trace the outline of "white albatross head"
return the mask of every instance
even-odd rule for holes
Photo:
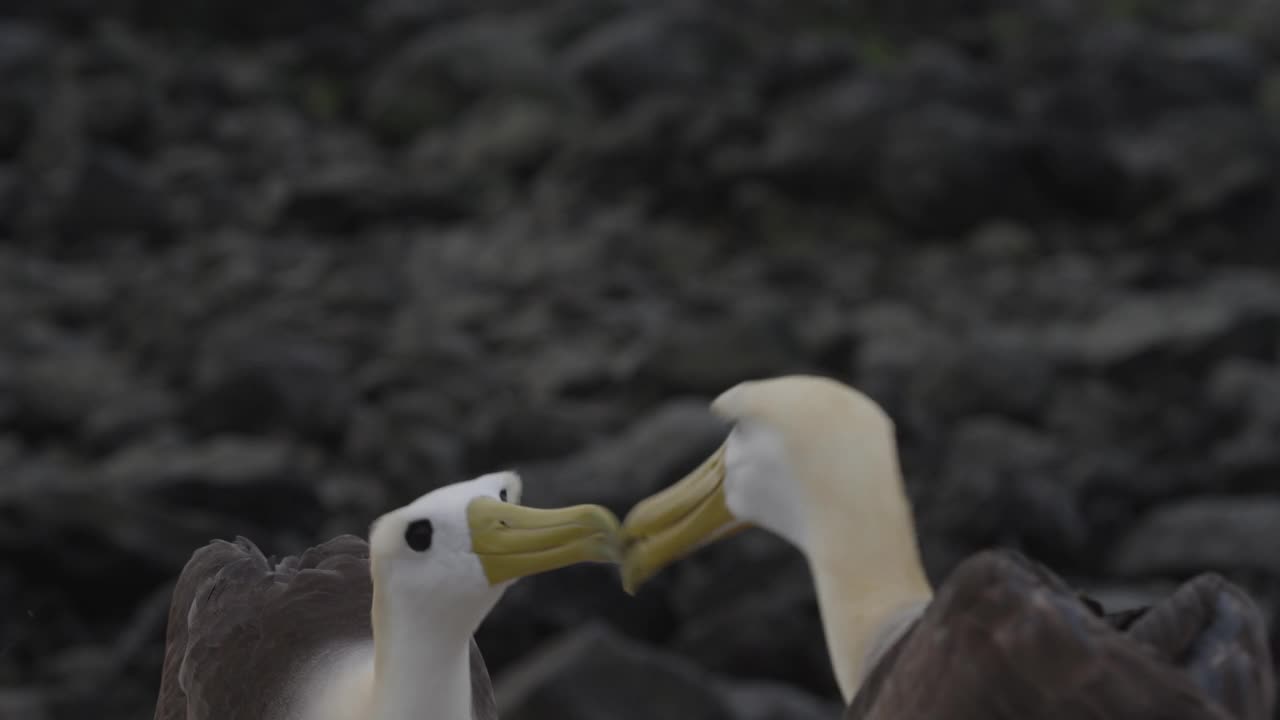
[[[322,694],[322,698],[337,697],[338,710],[321,708],[316,717],[360,717],[375,720],[422,716],[423,711],[442,720],[463,720],[473,717],[469,649],[472,637],[506,590],[520,578],[585,562],[616,563],[620,560],[619,522],[609,510],[596,504],[550,509],[520,506],[522,483],[516,472],[498,472],[438,488],[409,504],[380,516],[371,526],[369,543],[373,592],[372,616],[374,656],[366,694],[341,692]]]
[[[608,509],[594,504],[543,510],[521,506],[522,482],[515,472],[497,472],[441,487],[379,517],[370,527],[368,546],[372,584],[372,643],[334,644],[297,677],[306,684],[298,693],[305,706],[290,716],[308,720],[392,720],[428,716],[442,720],[468,720],[492,717],[492,707],[475,706],[473,700],[491,695],[487,678],[472,677],[477,668],[483,671],[483,660],[472,654],[474,634],[508,587],[520,578],[584,562],[617,563],[620,557],[619,521]],[[312,596],[308,601],[323,604],[329,598]]]
[[[493,473],[439,488],[375,520],[370,529],[370,556],[376,593],[375,612],[405,610],[456,623],[469,636],[512,584],[520,578],[584,562],[617,563],[620,559],[617,518],[607,509],[594,504],[555,509],[540,509],[521,506],[522,482],[517,472]]]

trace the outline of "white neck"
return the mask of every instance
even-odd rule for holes
[[[472,705],[470,666],[471,623],[466,622],[450,622],[428,608],[398,607],[375,596],[373,620],[375,651],[371,720],[418,720],[429,717],[433,720],[472,720]]]
[[[855,483],[826,483],[823,489],[837,496],[806,504],[808,525],[806,555],[814,580],[833,672],[846,702],[851,701],[878,657],[932,598],[932,589],[923,570],[909,501],[904,492],[895,453],[862,454]],[[836,466],[795,468],[800,472],[824,472],[826,477],[847,478],[852,468],[835,459]]]

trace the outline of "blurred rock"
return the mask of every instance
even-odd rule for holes
[[[1028,88],[1024,109],[1033,113],[1038,125],[1041,166],[1068,201],[1086,212],[1108,216],[1156,201],[1170,207],[1228,194],[1257,181],[1258,167],[1239,148],[1264,146],[1250,129],[1241,137],[1184,133],[1190,122],[1176,119],[1183,110],[1205,122],[1242,129],[1241,118],[1226,107],[1244,108],[1251,102],[1261,80],[1261,65],[1255,52],[1239,38],[1213,34],[1195,35],[1174,40],[1133,22],[1105,23],[1073,33],[1078,44],[1065,56],[1057,42],[1028,46],[1046,72],[1057,73],[1053,82],[1040,81],[1035,89]],[[1178,189],[1147,183],[1151,176],[1144,167],[1179,185]],[[1089,139],[1114,128],[1120,141],[1099,144]],[[1202,187],[1188,174],[1198,166],[1213,180]],[[1146,124],[1153,121],[1159,126],[1154,133]]]
[[[0,27],[0,557],[0,646],[0,713],[115,720],[152,711],[162,636],[147,614],[196,546],[242,533],[281,555],[339,532],[364,532],[373,516],[446,483],[506,466],[523,471],[531,505],[602,502],[619,514],[696,466],[727,434],[705,404],[738,380],[781,373],[824,371],[868,391],[893,416],[929,575],[938,579],[971,551],[994,544],[1018,547],[1121,603],[1137,602],[1202,569],[1230,572],[1268,608],[1280,608],[1271,513],[1280,472],[1280,255],[1273,237],[1280,231],[1280,11],[1265,1],[1061,2],[738,4],[485,0],[277,2],[10,0]],[[751,718],[836,716],[838,708],[807,567],[794,548],[760,530],[700,549],[626,597],[613,567],[570,567],[517,583],[477,634],[498,677],[517,666],[538,678],[518,698],[526,714],[655,715],[649,674],[665,678],[657,716]],[[572,631],[548,669],[532,667],[529,653]],[[616,660],[586,667],[592,647]],[[568,682],[584,666],[595,689]]]
[[[1109,570],[1123,577],[1183,576],[1211,570],[1220,572],[1249,571],[1280,576],[1280,558],[1275,549],[1280,546],[1280,499],[1270,495],[1249,497],[1202,497],[1170,502],[1152,509],[1120,540],[1109,563]]]
[[[251,42],[274,36],[311,33],[321,28],[347,29],[359,20],[363,4],[350,0],[324,0],[320,2],[277,2],[268,7],[261,7],[246,0],[233,0],[229,2],[210,2],[206,0],[187,0],[180,2],[137,0],[126,4],[136,22],[145,26],[197,33],[217,37],[224,42]]]
[[[106,450],[118,447],[146,435],[156,428],[171,422],[179,413],[176,402],[169,393],[155,388],[139,387],[112,396],[108,402],[96,408],[85,418],[82,430],[87,446],[95,450]]]
[[[1273,441],[1280,431],[1280,367],[1244,360],[1228,360],[1220,364],[1209,381],[1209,402],[1233,428],[1220,438],[1212,450],[1212,456],[1225,481],[1237,491],[1265,491],[1273,487],[1280,468],[1280,447]]]
[[[6,166],[0,166],[0,232],[7,232],[12,226],[21,204],[21,190],[16,172]]]
[[[1066,453],[1053,440],[1030,429],[991,417],[977,417],[960,423],[954,433],[936,495],[928,516],[932,528],[944,528],[973,539],[974,546],[1026,544],[1025,552],[1051,565],[1075,559],[1088,540],[1090,527],[1081,513],[1075,484],[1067,473]]]
[[[601,623],[631,638],[657,642],[672,633],[680,619],[670,606],[669,599],[661,592],[647,592],[633,597],[624,593],[616,567],[601,565],[580,565],[526,578],[510,589],[476,634],[477,641],[485,651],[486,662],[493,673],[502,674],[510,665],[522,663],[551,637],[580,628],[587,622]]]
[[[467,450],[467,467],[477,470],[517,463],[535,462],[564,457],[580,450],[599,426],[601,412],[591,412],[591,408],[549,404],[534,406],[513,406],[483,419],[483,428],[477,428]]]
[[[995,220],[977,227],[970,238],[971,248],[975,253],[987,258],[1005,260],[1025,259],[1034,255],[1036,248],[1037,238],[1029,229],[1019,224],[1005,220]]]
[[[1243,273],[1225,276],[1193,289],[1132,297],[1109,307],[1090,325],[1057,333],[1053,337],[1063,355],[1096,367],[1116,367],[1157,360],[1195,361],[1235,353],[1262,355],[1272,350],[1269,340],[1280,326],[1280,292],[1269,278],[1257,274]]]
[[[729,676],[774,681],[828,697],[836,691],[811,576],[806,565],[797,557],[784,565],[766,562],[758,563],[737,554],[741,561],[731,565],[721,563],[701,569],[706,585],[698,602],[688,604],[681,615],[688,618],[669,646],[681,656],[693,659],[702,667]],[[778,642],[779,636],[789,638],[785,645]],[[724,542],[739,542],[742,538],[736,537]]]
[[[345,376],[345,361],[340,350],[303,339],[295,339],[247,332],[247,338],[231,338],[222,343],[210,342],[196,369],[196,381],[186,412],[187,419],[198,432],[213,434],[224,432],[262,433],[274,430],[291,430],[303,437],[333,438],[341,435],[352,412],[355,392]]]
[[[428,2],[417,0],[375,0],[365,5],[365,19],[368,26],[375,34],[376,39],[401,40],[425,27],[444,22],[459,20],[475,9],[462,0],[432,0]]]
[[[852,317],[855,339],[854,376],[860,388],[882,405],[891,416],[900,417],[914,410],[908,398],[917,377],[928,368],[932,358],[947,356],[954,344],[945,331],[933,326],[916,308],[905,302],[884,301],[871,304],[858,310]],[[920,418],[912,417],[912,421],[923,422]]]
[[[693,469],[726,439],[729,428],[725,423],[711,414],[705,402],[675,400],[657,408],[614,437],[593,445],[562,462],[540,464],[523,469],[528,503],[545,506],[590,502],[602,504],[621,516],[636,502],[681,477]]]
[[[1030,334],[1004,332],[991,328],[981,331],[966,342],[961,342],[923,367],[912,389],[911,398],[921,416],[927,411],[934,422],[949,424],[962,417],[989,413],[1032,421],[1040,416],[1053,388],[1056,377],[1055,362],[1048,349],[1037,343]]]
[[[1148,226],[1154,230],[1166,230],[1170,224],[1182,218],[1202,216],[1269,186],[1272,167],[1257,150],[1266,146],[1265,131],[1254,114],[1240,110],[1214,109],[1189,110],[1163,116],[1156,125],[1116,140],[1114,147],[1118,166],[1138,202],[1149,208]]]
[[[235,190],[227,185],[227,178],[230,171],[227,158],[209,147],[195,146],[177,146],[162,150],[156,162],[156,175],[159,181],[169,189],[173,224],[185,231],[195,231],[233,218],[244,219],[251,216],[238,202]]]
[[[9,426],[14,431],[28,437],[43,438],[62,433],[77,436],[93,445],[143,431],[168,419],[172,409],[171,401],[160,388],[148,387],[123,362],[122,358],[92,346],[74,346],[62,345],[33,356],[18,365],[11,376],[13,405]]]
[[[169,208],[163,190],[147,175],[146,168],[125,153],[113,150],[102,150],[90,153],[78,173],[61,217],[61,231],[79,244],[93,242],[93,238],[105,239],[113,235],[137,233],[149,239],[161,237],[170,226]]]
[[[619,720],[675,716],[716,720],[730,720],[734,715],[727,700],[718,689],[710,676],[675,656],[665,654],[628,640],[602,624],[590,623],[553,640],[496,679],[495,693],[501,717],[513,720],[531,720],[554,717],[569,720],[585,720],[603,717]]]
[[[786,371],[798,365],[797,339],[791,333],[792,328],[783,317],[767,315],[767,309],[757,314],[742,316],[725,312],[720,314],[722,319],[705,327],[677,327],[657,340],[637,368],[638,379],[675,392],[698,393],[713,397],[736,383]]]
[[[535,173],[554,156],[559,147],[580,125],[574,116],[546,102],[517,97],[478,103],[455,124],[456,131],[449,133],[427,133],[414,145],[409,160],[417,175],[442,187],[454,187],[458,195],[493,191],[495,186],[511,180],[524,179]],[[458,201],[462,208],[474,205],[474,198],[463,198]],[[452,181],[446,185],[439,180],[446,170]]]
[[[1186,74],[1186,86],[1210,95],[1215,94],[1224,102],[1243,105],[1252,102],[1262,80],[1264,59],[1248,38],[1236,37],[1226,33],[1209,31],[1191,35],[1171,48],[1174,66]]]
[[[281,211],[283,223],[337,233],[356,231],[366,224],[442,220],[455,220],[471,213],[476,209],[474,191],[463,183],[439,176],[425,178],[415,183],[404,182],[399,177],[371,168],[353,164],[335,168],[303,178],[293,190]]]
[[[1209,403],[1218,410],[1260,421],[1280,421],[1280,366],[1235,358],[1223,361],[1212,374],[1208,387]]]
[[[932,103],[911,109],[895,119],[877,150],[877,173],[874,181],[888,209],[905,224],[936,232],[960,232],[968,229],[981,219],[995,215],[1020,213],[1028,178],[1023,165],[1023,147],[1017,133],[999,126],[974,112],[958,107]]]
[[[105,491],[99,478],[86,479],[81,469],[42,457],[10,470],[10,484],[0,496],[0,511],[8,519],[0,531],[0,548],[21,567],[40,567],[40,575],[56,578],[57,587],[72,598],[88,592],[103,614],[126,609],[138,593],[180,570],[193,550],[212,538],[238,532],[263,537],[267,532],[244,522],[227,523],[213,514],[186,506],[165,507],[136,494]]]
[[[896,119],[896,108],[885,86],[870,77],[855,77],[808,95],[780,112],[758,156],[744,161],[754,169],[754,174],[773,182],[793,194],[848,192],[870,188],[877,165],[879,149],[885,141],[888,130]]]
[[[144,154],[154,147],[161,101],[160,77],[166,64],[164,56],[149,51],[142,39],[118,27],[114,32],[104,32],[85,61],[80,73],[92,77],[92,82],[83,84],[84,105],[92,110],[85,117],[85,132],[97,143]]]
[[[285,527],[304,527],[314,522],[319,509],[313,477],[319,458],[303,449],[265,439],[224,437],[196,445],[161,440],[146,444],[132,445],[109,458],[102,467],[102,484],[111,491],[130,494],[145,493],[162,503],[193,504],[207,511],[218,511],[242,518],[251,518]],[[288,519],[274,517],[282,507],[290,509]]]
[[[594,29],[568,50],[566,58],[570,71],[591,91],[599,103],[607,108],[622,107],[654,94],[696,93],[732,77],[732,71],[746,60],[746,49],[728,25],[708,12],[662,8],[647,8],[627,13]]]
[[[549,163],[548,176],[602,200],[644,197],[655,205],[686,210],[714,206],[724,201],[731,184],[756,172],[753,164],[744,164],[736,141],[753,133],[760,124],[759,109],[749,96],[736,94],[712,104],[703,104],[678,96],[660,96],[614,116],[599,132],[574,137],[562,154]]]
[[[744,682],[730,685],[727,689],[729,703],[735,720],[836,720],[842,717],[843,708],[840,703],[822,700],[803,692],[797,691],[786,685],[756,682]]]
[[[50,708],[50,704],[43,693],[35,689],[0,689],[0,717],[23,718],[23,720],[45,720],[54,717]]]
[[[1068,55],[1069,72],[1046,86],[1051,98],[1042,108],[1049,115],[1057,114],[1063,120],[1088,123],[1108,123],[1151,118],[1176,108],[1247,100],[1260,78],[1250,48],[1232,37],[1221,41],[1207,35],[1174,43],[1154,28],[1133,22],[1102,23],[1077,34],[1073,51],[1079,55]],[[1043,46],[1041,50],[1057,52],[1057,48]]]
[[[343,443],[343,455],[357,465],[369,468],[380,477],[390,491],[389,502],[406,502],[439,485],[463,479],[464,447],[460,439],[434,426],[423,413],[425,408],[434,409],[431,397],[420,394],[406,394],[384,408],[358,407],[350,419]]]
[[[530,27],[513,22],[469,22],[428,30],[411,40],[378,70],[369,87],[365,103],[365,115],[376,135],[392,142],[403,142],[423,131],[443,125],[481,99],[490,96],[519,96],[553,102],[571,99],[569,87],[555,72],[549,54],[539,44]]]
[[[856,49],[845,43],[839,42],[819,32],[798,34],[787,39],[785,44],[772,55],[765,59],[759,76],[762,92],[771,97],[789,97],[837,79],[857,66],[858,60]]]
[[[52,50],[50,37],[37,25],[9,20],[0,22],[0,111],[0,160],[10,159],[18,154],[36,118],[38,104],[41,98],[39,84],[47,79],[49,56]]]

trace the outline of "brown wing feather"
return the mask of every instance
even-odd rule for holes
[[[1186,582],[1167,598],[1145,610],[1126,630],[1129,636],[1152,647],[1164,658],[1181,669],[1202,692],[1213,698],[1239,720],[1271,720],[1276,698],[1276,687],[1266,625],[1262,612],[1242,589],[1215,573],[1204,573]]]
[[[366,541],[346,534],[273,565],[250,540],[238,537],[235,542],[215,541],[196,551],[181,573],[171,601],[160,690],[154,720],[229,720],[264,717],[274,702],[287,702],[288,679],[299,662],[334,644],[367,641],[372,637],[370,610],[373,596]],[[475,640],[471,641],[471,667],[474,716],[479,720],[496,718],[491,682]]]
[[[844,717],[884,720],[994,718],[1037,718],[1044,720],[1127,718],[1134,720],[1228,720],[1227,712],[1202,694],[1181,669],[1163,659],[1152,647],[1129,638],[1099,617],[1052,573],[1012,551],[989,551],[973,556],[955,570],[921,618],[873,672]]]

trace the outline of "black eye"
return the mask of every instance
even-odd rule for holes
[[[507,501],[508,495],[507,491],[504,487],[504,489],[500,490],[499,495],[500,500]]]
[[[430,548],[432,542],[433,532],[433,526],[429,519],[421,519],[412,522],[408,525],[405,531],[405,539],[410,548],[416,552],[423,552]]]

